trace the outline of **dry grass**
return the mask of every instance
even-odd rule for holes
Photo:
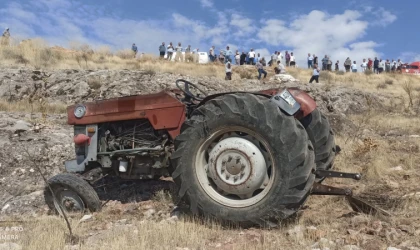
[[[56,114],[63,114],[67,112],[66,109],[66,105],[65,105],[61,103],[47,103],[41,100],[38,100],[31,102],[29,100],[15,101],[9,101],[0,99],[0,111],[13,112],[39,113]]]

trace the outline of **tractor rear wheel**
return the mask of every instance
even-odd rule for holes
[[[172,157],[172,163],[175,168],[173,178],[179,189],[178,193],[181,198],[188,203],[192,212],[207,217],[244,226],[260,225],[266,227],[274,227],[278,225],[278,221],[289,217],[295,214],[307,199],[315,179],[313,172],[315,169],[314,150],[304,128],[300,122],[285,114],[274,104],[270,102],[267,98],[250,94],[228,94],[211,100],[193,112],[192,116],[183,126],[180,134],[175,140],[175,151]]]
[[[311,114],[307,116],[301,121],[305,128],[307,132],[308,136],[312,143],[314,147],[315,151],[315,156],[316,166],[317,170],[328,170],[332,168],[337,151],[337,147],[335,143],[334,132],[333,132],[328,120],[319,110],[320,109],[315,109]],[[322,182],[323,178],[316,177],[316,182]]]
[[[96,192],[90,184],[81,178],[73,174],[67,173],[63,173],[55,176],[48,180],[48,184],[44,190],[44,198],[49,208],[56,213],[62,215],[61,207],[64,211],[64,213],[69,214],[81,213],[82,214],[87,211],[95,212],[101,210],[101,202]],[[50,186],[54,193],[54,197],[51,191]]]

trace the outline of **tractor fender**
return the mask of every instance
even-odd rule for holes
[[[317,107],[315,100],[309,95],[304,91],[295,87],[287,88],[287,89],[298,103],[300,104],[300,108],[294,115],[296,119],[301,119],[312,113]],[[268,90],[264,90],[257,92],[252,92],[250,93],[256,95],[263,96],[269,99],[274,95],[284,90],[285,89],[270,89]],[[249,94],[250,92],[240,91],[233,92],[229,92],[210,95],[203,99],[197,107],[204,105],[208,101],[221,96],[229,94],[247,93]]]

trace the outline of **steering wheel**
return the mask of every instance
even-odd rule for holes
[[[202,101],[204,98],[202,98],[197,95],[195,95],[190,91],[190,87],[192,87],[197,90],[204,95],[204,97],[208,96],[207,95],[204,91],[199,88],[194,84],[190,82],[183,79],[180,79],[176,80],[176,85],[185,95],[187,102],[190,98],[197,101]],[[184,83],[184,88],[181,87],[179,83],[181,82]]]

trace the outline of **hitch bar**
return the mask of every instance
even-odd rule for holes
[[[312,195],[329,195],[348,196],[352,196],[352,190],[348,188],[341,188],[325,185],[318,183],[314,183],[312,187],[311,194]]]
[[[325,170],[316,170],[315,173],[316,176],[323,178],[347,178],[357,180],[361,180],[361,175],[357,173],[349,173],[333,171]]]
[[[341,188],[324,185],[320,183],[314,183],[311,192],[312,195],[331,195],[348,196],[352,196],[352,190],[348,188]],[[349,173],[333,171],[325,170],[315,170],[315,175],[322,178],[347,178],[356,180],[360,180],[361,179],[361,175],[357,173]]]

